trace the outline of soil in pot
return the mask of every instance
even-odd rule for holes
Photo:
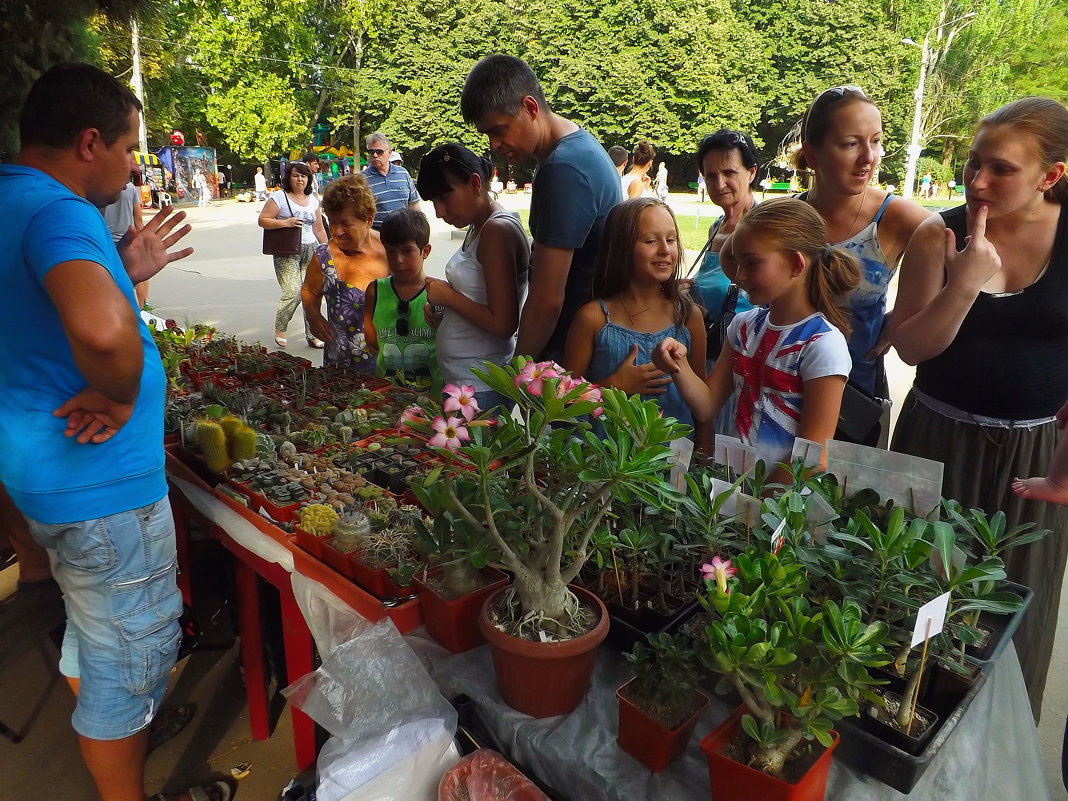
[[[619,701],[619,713],[617,742],[619,746],[653,772],[659,772],[681,755],[688,743],[698,720],[709,703],[709,698],[702,693],[695,691],[689,704],[679,705],[651,705],[636,693],[636,680],[632,680],[618,689],[616,694]]]
[[[901,706],[901,697],[898,693],[886,691],[882,693],[886,707],[873,704],[866,711],[861,719],[861,727],[888,743],[912,755],[920,755],[938,728],[938,716],[932,711],[917,705],[913,718],[912,728],[908,731],[898,723],[896,718]]]
[[[823,801],[833,751],[840,741],[837,732],[832,732],[834,742],[830,748],[825,748],[815,741],[809,743],[787,762],[784,771],[784,778],[773,777],[748,765],[757,746],[740,727],[741,718],[747,711],[744,706],[739,708],[700,742],[708,761],[712,798],[717,801]]]
[[[497,621],[503,619],[506,608],[502,596],[509,588],[498,589],[484,602],[479,617],[479,629],[490,645],[499,690],[504,701],[515,710],[537,718],[568,714],[581,704],[589,685],[598,649],[608,632],[609,620],[606,608],[596,595],[584,589],[572,586],[573,591],[589,614],[591,627],[588,633],[572,639],[552,642],[534,642],[514,637],[498,628]]]

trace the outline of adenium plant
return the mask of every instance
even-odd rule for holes
[[[573,378],[557,364],[518,357],[507,367],[490,364],[475,374],[491,388],[502,394],[516,411],[493,420],[475,416],[455,429],[456,437],[427,442],[447,461],[423,496],[483,535],[501,566],[513,573],[516,579],[509,591],[509,632],[518,636],[566,638],[584,631],[580,605],[569,587],[592,552],[591,540],[612,504],[641,500],[656,506],[675,494],[667,479],[670,441],[685,434],[687,428],[670,418],[663,418],[655,402],[641,400]],[[408,427],[429,432],[425,421],[407,421]],[[590,419],[599,417],[600,431],[594,431]],[[463,427],[471,439],[464,440],[458,430]]]

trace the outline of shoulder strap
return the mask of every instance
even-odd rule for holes
[[[294,217],[292,210],[291,204],[288,195],[288,193],[283,190],[283,193],[285,197],[290,216],[290,217]]]
[[[601,309],[605,316],[606,322],[611,322],[608,310],[604,299],[598,299],[598,303]]]
[[[883,215],[886,209],[894,197],[894,193],[888,193],[886,197],[873,218],[873,222],[878,223]]]
[[[713,222],[708,239],[698,254],[684,278],[689,279],[697,272],[705,256],[709,251],[713,242],[714,238],[720,227],[724,218],[722,216]]]
[[[736,283],[731,283],[726,294],[721,311],[721,316],[730,315],[734,315],[736,310],[737,301],[739,296],[739,287]]]

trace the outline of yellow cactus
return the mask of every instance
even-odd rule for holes
[[[248,426],[242,425],[228,435],[229,450],[233,461],[238,461],[255,458],[257,454],[256,448],[257,444],[256,432]]]
[[[225,469],[232,463],[228,454],[226,437],[221,424],[205,420],[197,421],[196,432],[196,443],[202,454],[207,467],[216,472],[220,472]]]

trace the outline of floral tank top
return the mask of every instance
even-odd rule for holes
[[[336,333],[335,341],[326,343],[324,354],[324,365],[349,367],[365,375],[373,375],[375,371],[374,355],[368,350],[364,329],[365,292],[341,280],[338,276],[328,244],[321,244],[315,250],[323,273],[323,292],[327,306],[327,320]]]

